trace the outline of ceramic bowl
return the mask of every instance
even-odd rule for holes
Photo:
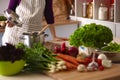
[[[13,62],[7,61],[0,61],[0,75],[8,76],[17,74],[18,73],[22,70],[25,64],[25,61],[23,60],[18,60],[20,61],[16,61],[12,63]]]

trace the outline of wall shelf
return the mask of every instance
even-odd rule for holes
[[[120,5],[120,0],[74,0],[75,14],[75,15],[70,16],[71,21],[72,20],[79,21],[81,22],[80,25],[81,26],[85,24],[91,23],[95,23],[104,25],[108,27],[112,30],[114,37],[119,37],[120,39],[120,33],[119,35],[120,27],[119,29],[120,25],[120,9],[119,11],[120,7],[119,3]],[[109,18],[106,20],[99,20],[98,17],[98,10],[101,3],[105,4],[105,5],[108,9],[108,18],[109,16],[109,11],[110,7],[114,2],[114,21],[110,21]],[[91,1],[93,4],[93,18],[92,19],[88,18],[84,18],[82,15],[83,5],[84,2],[90,3]]]

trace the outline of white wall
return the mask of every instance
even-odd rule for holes
[[[0,0],[0,14],[3,14],[3,12],[6,8],[7,9],[9,1],[10,0]]]
[[[3,13],[4,11],[5,10],[6,10],[8,6],[9,0],[0,0],[0,15],[5,13]],[[1,44],[1,40],[3,33],[0,33],[0,46]]]

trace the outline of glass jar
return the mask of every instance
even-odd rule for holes
[[[74,9],[74,5],[71,5],[70,15],[75,15]]]
[[[82,17],[87,18],[87,2],[84,2],[82,5]]]
[[[93,2],[90,2],[87,7],[87,17],[92,19],[93,17]]]
[[[101,3],[99,8],[98,11],[98,19],[101,20],[107,20],[108,18],[108,8]]]
[[[114,21],[114,4],[112,4],[109,10],[109,19],[110,21]]]

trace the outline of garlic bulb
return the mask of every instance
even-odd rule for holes
[[[102,60],[102,63],[103,67],[110,68],[112,65],[112,61],[110,60]]]
[[[97,63],[94,61],[92,61],[92,62],[88,64],[87,69],[89,71],[94,71],[98,69],[98,63]]]
[[[81,72],[85,71],[86,67],[85,69],[85,65],[81,64],[79,66],[78,64],[77,70]]]
[[[99,53],[98,59],[105,60],[107,60],[107,56],[105,54],[101,53],[100,55]]]

